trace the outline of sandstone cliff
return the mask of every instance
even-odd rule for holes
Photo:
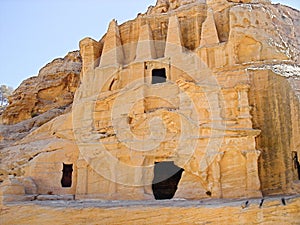
[[[220,198],[255,197],[272,194],[294,194],[300,191],[299,183],[292,155],[297,153],[300,159],[300,109],[299,94],[300,12],[282,5],[272,5],[268,0],[220,0],[216,1],[186,0],[177,1],[159,0],[155,6],[149,8],[145,14],[139,14],[137,18],[120,25],[114,20],[110,23],[107,34],[99,41],[86,38],[79,43],[82,62],[78,52],[71,53],[63,59],[56,60],[41,70],[39,76],[23,82],[11,99],[11,104],[3,115],[4,122],[11,125],[1,126],[2,143],[0,173],[0,181],[12,176],[32,177],[37,187],[35,194],[72,194],[84,198],[130,199],[153,198],[151,185],[143,187],[131,187],[123,183],[113,182],[118,179],[139,180],[145,179],[153,180],[153,174],[139,173],[122,170],[110,165],[96,144],[102,143],[111,156],[130,165],[147,166],[163,160],[174,160],[179,166],[182,161],[173,159],[179,155],[184,157],[194,140],[189,139],[179,146],[177,141],[184,130],[180,125],[180,115],[184,114],[186,123],[193,122],[197,125],[188,128],[184,132],[200,134],[193,156],[182,167],[184,171],[175,197],[196,199],[205,198]],[[60,186],[62,163],[73,164],[73,186],[67,189]],[[136,144],[141,148],[153,145],[163,134],[161,127],[167,128],[167,139],[159,145],[157,151],[133,155],[132,146]],[[163,69],[168,80],[176,84],[176,89],[169,83],[151,85],[151,73],[158,69]],[[136,80],[143,81],[142,87],[125,94],[121,91]],[[159,115],[164,122],[162,127],[158,122],[149,128],[147,123]],[[95,168],[103,170],[116,180],[104,179]],[[150,135],[152,127],[157,138],[141,143]],[[124,135],[123,139],[117,136],[129,127],[131,133]],[[111,120],[112,108],[116,107],[116,121]],[[218,146],[215,152],[206,153],[207,148]],[[72,111],[68,113],[63,109],[72,104]],[[135,102],[136,96],[142,96],[144,100]],[[167,100],[163,101],[152,95],[162,96]],[[115,100],[121,96],[123,100],[115,104]],[[196,108],[193,112],[191,100]],[[135,141],[135,134],[141,140]],[[81,82],[77,90],[80,74]],[[127,106],[131,110],[124,113]],[[46,175],[51,173],[51,179]]]
[[[75,51],[68,54],[62,59],[60,58],[54,60],[41,69],[38,76],[30,78],[22,82],[20,86],[15,90],[13,94],[9,99],[9,105],[2,115],[3,123],[8,125],[11,124],[15,124],[28,119],[35,117],[53,109],[62,109],[68,107],[73,101],[74,94],[79,84],[79,75],[81,71],[81,58],[79,52]]]
[[[9,174],[21,175],[20,166],[28,162],[33,157],[38,155],[43,152],[42,146],[47,147],[51,143],[56,141],[55,135],[51,137],[55,131],[50,132],[50,138],[44,135],[42,139],[34,135],[34,131],[43,125],[63,114],[70,112],[72,105],[74,94],[80,82],[81,63],[82,63],[79,51],[69,52],[64,58],[59,58],[54,60],[41,69],[38,76],[30,78],[22,82],[9,99],[10,103],[2,115],[2,119],[4,124],[0,124],[0,160],[1,164],[0,169],[0,182]],[[25,136],[34,136],[30,141],[26,141],[28,138],[21,141]],[[61,121],[62,131],[68,129],[67,126],[62,125],[65,121]]]

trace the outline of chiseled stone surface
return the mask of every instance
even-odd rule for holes
[[[256,140],[258,145],[263,152],[259,161],[260,174],[262,187],[264,194],[279,194],[283,192],[290,193],[300,191],[299,175],[295,167],[295,161],[292,160],[293,155],[291,151],[299,153],[300,139],[300,120],[299,116],[300,114],[299,99],[287,79],[271,71],[257,71],[251,73],[252,85],[250,103],[253,107],[252,111],[254,126],[258,127],[262,130],[262,134]],[[268,110],[265,109],[267,105]]]
[[[293,118],[286,124],[287,134],[292,131],[294,136],[286,136],[275,123],[280,111],[269,122],[278,133],[274,139],[291,140],[294,144],[273,154],[271,147],[276,142],[258,141],[262,138],[270,140],[271,131],[267,129],[257,112],[253,102],[257,97],[266,98],[264,94],[259,95],[255,85],[255,77],[260,73],[269,73],[266,65],[287,64],[294,68],[291,64],[299,62],[299,46],[297,41],[299,24],[295,17],[297,12],[282,6],[273,5],[266,1],[244,1],[237,3],[233,1],[208,2],[194,1],[187,4],[183,1],[158,1],[155,7],[149,8],[147,14],[140,14],[137,19],[125,23],[119,26],[114,19],[109,25],[108,32],[99,42],[88,40],[92,48],[82,46],[83,68],[91,67],[82,73],[82,84],[76,94],[73,106],[73,124],[81,154],[80,161],[79,173],[82,180],[77,183],[77,198],[126,199],[146,199],[154,195],[150,186],[154,176],[153,168],[154,162],[171,161],[185,170],[179,183],[176,195],[187,199],[212,198],[257,197],[262,194],[297,193],[299,189],[297,181],[297,171],[292,164],[292,152],[298,151],[299,125],[296,121],[299,115],[299,101],[293,97],[290,102],[284,102],[288,108],[293,107]],[[168,82],[157,85],[151,85],[151,77],[152,69],[164,68]],[[259,103],[258,109],[264,112],[269,112],[268,105]],[[283,35],[292,24],[294,37]],[[98,64],[96,54],[89,54],[98,48],[102,48]],[[268,95],[269,102],[280,100],[280,96]],[[276,162],[281,160],[287,162],[280,167],[276,166]],[[153,118],[161,118],[163,123],[153,122]],[[295,95],[297,88],[290,91],[291,96]],[[291,69],[292,77],[299,75]],[[189,135],[197,138],[190,138],[184,130],[189,130]],[[278,76],[286,80],[280,71]],[[284,12],[285,18],[278,15]],[[268,155],[273,155],[269,161]],[[133,183],[134,187],[127,189]],[[141,46],[145,48],[143,53]]]
[[[273,194],[296,194],[300,192],[300,185],[295,154],[300,159],[300,92],[299,73],[300,51],[299,40],[300,34],[299,11],[280,5],[272,5],[269,1],[255,0],[235,1],[231,0],[205,1],[188,0],[184,1],[159,0],[155,6],[149,8],[145,14],[139,14],[137,18],[120,25],[114,19],[109,23],[107,32],[99,42],[88,37],[80,41],[80,56],[59,60],[58,65],[66,63],[70,76],[65,83],[58,79],[57,86],[36,91],[39,100],[27,104],[24,114],[12,113],[13,106],[18,111],[18,101],[13,102],[4,114],[3,121],[9,124],[18,123],[10,126],[1,126],[1,148],[0,180],[6,180],[14,174],[28,195],[40,195],[42,199],[64,195],[73,196],[77,199],[128,200],[153,200],[155,191],[152,183],[156,176],[154,163],[170,161],[184,170],[178,183],[175,197],[192,200],[205,199],[259,198]],[[277,223],[299,224],[299,197],[289,199],[286,205],[277,200],[267,201],[263,208],[259,208],[258,203],[247,205],[219,205],[217,201],[205,207],[185,207],[139,208],[121,209],[105,209],[94,207],[84,209],[84,215],[92,219],[89,223],[95,223],[102,218],[107,223],[144,222],[147,216],[149,223],[190,223],[205,221],[212,224],[249,223]],[[16,205],[4,206],[4,217],[9,224],[10,213],[15,210],[21,215],[34,210],[55,219],[60,223],[64,215],[60,209],[26,203],[25,207]],[[54,117],[45,117],[53,108],[72,103],[72,108]],[[39,77],[26,81],[30,85],[43,74],[57,75],[51,64],[42,70]],[[154,73],[165,74],[166,82],[153,85]],[[77,207],[65,209],[78,217],[78,223],[84,222],[81,214],[76,214]],[[66,175],[71,187],[62,187],[61,179]],[[38,223],[43,220],[35,214],[26,219]],[[40,123],[27,113],[40,112]],[[65,174],[64,164],[72,165],[72,173]],[[14,219],[20,224],[24,222],[21,216]],[[58,98],[58,106],[52,102],[54,95]],[[47,99],[52,103],[46,106],[41,99]],[[10,129],[22,135],[9,134]],[[22,85],[14,95],[23,90]],[[32,108],[37,102],[38,108]],[[6,190],[9,184],[4,182]],[[45,224],[48,217],[43,217]]]

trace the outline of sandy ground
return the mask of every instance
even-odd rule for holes
[[[238,199],[190,201],[181,199],[166,200],[158,201],[153,200],[149,201],[110,201],[88,200],[78,200],[64,201],[60,200],[48,201],[33,201],[13,203],[7,204],[0,206],[0,225],[33,225],[80,224],[150,224],[157,225],[172,224],[233,225],[237,224],[246,225],[251,224],[274,225],[300,225],[300,195],[296,196],[277,196],[264,198],[264,203],[260,206],[262,199]]]

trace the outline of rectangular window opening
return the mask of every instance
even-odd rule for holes
[[[73,168],[73,164],[64,164],[63,162],[63,168],[62,173],[63,171],[61,182],[62,187],[71,187],[72,185],[72,176]]]
[[[173,198],[177,190],[179,182],[183,172],[185,170],[175,165],[173,161],[165,161],[163,162],[156,162],[154,168],[154,177],[152,182],[152,186],[153,194],[156,200],[171,199]]]
[[[164,68],[160,68],[162,69],[153,69],[152,72],[152,84],[155,84],[162,83],[166,82],[166,69]]]

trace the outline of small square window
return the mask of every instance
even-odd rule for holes
[[[162,69],[153,69],[152,72],[152,84],[155,84],[162,83],[166,82],[166,69],[164,68],[160,68]]]

